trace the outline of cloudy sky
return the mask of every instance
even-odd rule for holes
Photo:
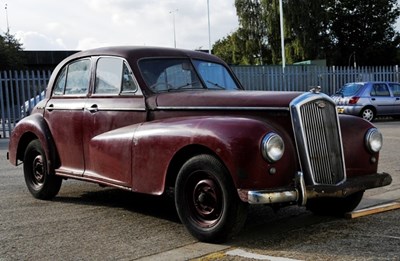
[[[180,48],[193,49],[208,49],[208,37],[207,0],[67,0],[0,0],[0,32],[7,31],[6,3],[10,30],[23,44],[24,50],[80,50],[111,45],[140,45],[174,47],[173,18],[175,15],[176,46]],[[236,30],[238,26],[238,22],[234,6],[234,0],[209,0],[210,4],[211,39],[212,43]]]

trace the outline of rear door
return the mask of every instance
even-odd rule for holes
[[[370,96],[371,94],[371,103],[377,110],[377,115],[385,115],[390,114],[390,112],[394,103],[395,98],[391,96],[388,85],[385,83],[373,83],[371,89]]]
[[[44,116],[48,124],[53,137],[60,160],[61,166],[56,171],[66,175],[82,175],[85,167],[83,153],[82,139],[83,127],[83,122],[82,124],[84,106],[87,98],[90,83],[91,67],[91,58],[87,58],[70,62],[62,69],[57,77],[53,91],[49,100],[46,105]]]
[[[399,115],[400,115],[400,84],[398,83],[390,83],[389,85],[392,91],[392,93],[394,98],[394,102],[391,112],[392,110],[392,114]]]

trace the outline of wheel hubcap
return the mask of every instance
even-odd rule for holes
[[[368,109],[369,110],[365,110],[363,113],[363,118],[366,120],[371,121],[373,117],[373,111],[372,111]]]
[[[43,157],[40,155],[39,155],[35,157],[33,161],[33,178],[32,182],[36,185],[39,186],[43,184],[45,175],[45,168],[43,162]]]
[[[197,182],[194,186],[192,197],[193,207],[192,211],[194,212],[196,221],[202,225],[208,227],[215,223],[219,218],[221,214],[222,205],[220,189],[213,179],[202,179]]]

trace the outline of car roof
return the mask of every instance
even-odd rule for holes
[[[136,46],[113,46],[109,47],[106,47],[87,50],[76,53],[65,59],[62,63],[64,64],[72,60],[92,56],[115,56],[122,57],[126,59],[131,63],[135,63],[139,60],[145,58],[165,57],[188,58],[209,60],[214,62],[223,63],[223,61],[217,57],[201,51],[195,51],[182,49],[162,47]]]

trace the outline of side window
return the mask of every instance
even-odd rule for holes
[[[371,96],[390,96],[390,93],[387,85],[385,84],[374,84],[372,89],[371,92]]]
[[[392,89],[393,95],[396,97],[400,97],[400,84],[390,84],[390,85]]]
[[[121,92],[125,93],[129,93],[137,91],[137,87],[128,67],[123,60],[119,58],[107,57],[103,57],[98,60],[97,64],[96,73],[95,94],[118,94]]]
[[[64,67],[58,77],[56,81],[56,83],[53,89],[53,95],[60,96],[58,95],[63,95],[64,93],[66,81],[66,75],[67,67]]]
[[[100,58],[97,63],[96,73],[95,92],[97,94],[119,94],[122,80],[122,72],[123,60],[116,58],[106,57],[104,58]]]
[[[123,65],[122,78],[122,92],[125,93],[134,93],[138,91],[138,87],[126,63],[124,61]]]
[[[75,95],[86,94],[89,86],[90,78],[90,59],[85,59],[81,60],[69,64],[67,74],[65,90],[64,95]]]

